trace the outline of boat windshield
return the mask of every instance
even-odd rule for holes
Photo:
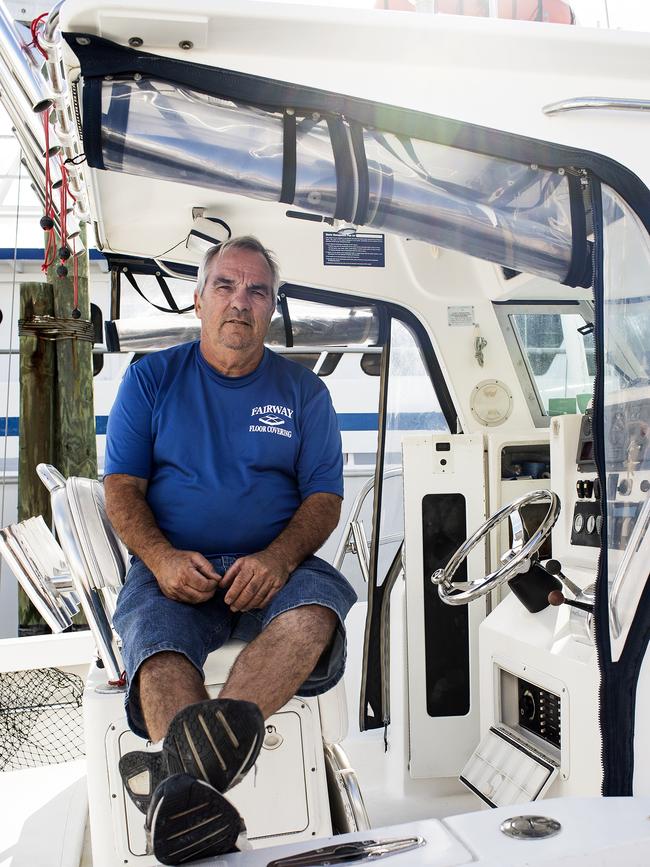
[[[536,426],[547,426],[549,416],[584,412],[592,397],[595,372],[595,354],[592,307],[588,302],[538,304],[521,302],[495,305],[495,309]]]

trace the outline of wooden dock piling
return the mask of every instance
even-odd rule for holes
[[[88,279],[88,252],[78,254],[78,319],[73,315],[74,299],[73,258],[67,259],[68,275],[62,278],[56,274],[57,260],[47,273],[47,283],[21,284],[20,380],[19,521],[40,513],[51,526],[50,496],[36,474],[36,465],[41,462],[51,463],[66,476],[97,477],[97,465],[90,310]],[[19,606],[19,623],[20,627],[41,622],[38,614],[21,591]],[[85,248],[85,224],[80,238]],[[84,623],[82,615],[78,615],[74,622]],[[39,331],[39,326],[47,326],[47,331]],[[51,322],[44,322],[43,317],[51,317]]]

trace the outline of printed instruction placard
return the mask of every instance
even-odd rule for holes
[[[358,233],[349,234],[334,232],[323,232],[323,265],[328,266],[385,267],[385,238],[384,234]]]

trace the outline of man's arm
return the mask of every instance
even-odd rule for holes
[[[111,474],[104,479],[107,515],[116,531],[129,550],[141,559],[154,574],[163,593],[171,599],[191,603],[204,602],[214,595],[220,577],[206,558],[198,552],[178,550],[171,545],[158,526],[145,497],[148,484],[147,479],[123,474]]]
[[[222,588],[229,588],[224,599],[233,611],[241,611],[265,607],[286,582],[289,576],[305,558],[314,553],[326,540],[338,524],[342,500],[338,495],[329,493],[314,493],[303,501],[286,527],[267,548],[260,552],[240,558],[234,563],[219,582]]]

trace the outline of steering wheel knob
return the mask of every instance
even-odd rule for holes
[[[432,583],[439,586],[443,586],[446,592],[449,593],[455,589],[452,581],[446,577],[445,569],[442,568],[435,571],[431,576]]]

